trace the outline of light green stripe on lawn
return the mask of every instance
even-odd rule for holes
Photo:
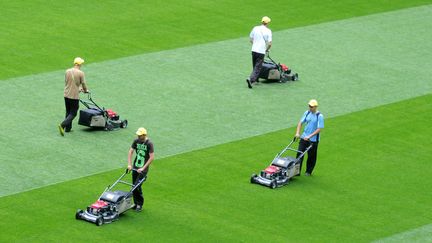
[[[428,242],[432,242],[432,224],[430,224],[405,232],[404,232],[385,238],[372,242],[375,243],[382,243],[401,242],[420,242],[424,243]]]
[[[31,189],[124,166],[127,152],[137,127],[146,126],[156,146],[157,159],[163,157],[274,131],[295,125],[310,98],[319,99],[321,112],[328,118],[368,108],[430,93],[432,89],[430,84],[432,57],[432,32],[432,6],[420,7],[283,31],[274,33],[274,45],[271,54],[274,59],[288,64],[299,73],[302,81],[288,84],[260,84],[252,90],[247,90],[245,80],[251,70],[249,38],[238,39],[136,56],[100,63],[91,64],[91,57],[84,57],[89,64],[84,69],[95,99],[102,105],[113,108],[130,121],[130,128],[110,133],[100,132],[92,133],[76,125],[73,133],[62,139],[58,134],[55,126],[62,120],[63,108],[62,98],[63,80],[63,71],[23,77],[0,82],[2,93],[0,110],[4,119],[0,126],[0,140],[1,152],[0,178],[3,183],[0,196]],[[32,169],[24,181],[22,168]]]

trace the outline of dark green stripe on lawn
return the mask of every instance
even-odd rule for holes
[[[115,179],[122,171],[118,170],[2,198],[0,202],[1,232],[0,241],[4,242],[17,240],[26,241],[128,241],[138,238],[149,242],[188,241],[305,242],[367,242],[432,223],[429,211],[432,167],[428,166],[432,156],[430,152],[430,127],[432,103],[432,94],[409,100],[326,120],[326,127],[322,134],[319,153],[319,160],[313,177],[299,177],[285,187],[273,190],[249,183],[250,175],[266,167],[268,163],[288,142],[294,132],[293,128],[183,154],[155,161],[145,186],[146,200],[145,210],[139,214],[129,211],[113,224],[99,227],[74,219],[75,210],[86,206],[94,201],[105,186]]]
[[[277,30],[388,11],[432,3],[432,0],[392,0],[361,1],[345,0],[336,1],[330,0],[320,1],[316,0],[310,1],[297,0],[289,1],[277,0],[265,5],[260,1],[208,1],[192,0],[182,1],[170,0],[149,2],[136,0],[116,1],[76,1],[72,2],[63,0],[46,2],[41,0],[31,1],[1,1],[0,30],[0,64],[2,68],[0,79],[20,76],[61,69],[69,65],[74,56],[82,56],[90,63],[144,53],[247,36],[253,24],[257,24],[263,15],[269,15],[273,18],[272,29]]]

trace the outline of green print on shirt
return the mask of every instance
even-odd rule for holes
[[[135,163],[136,168],[137,167],[142,167],[144,166],[146,151],[147,153],[147,145],[145,144],[137,144],[137,155]]]

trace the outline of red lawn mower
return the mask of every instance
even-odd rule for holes
[[[295,176],[300,175],[300,159],[313,147],[310,144],[304,152],[299,151],[290,147],[295,142],[296,138],[295,138],[290,142],[288,146],[283,149],[280,153],[278,153],[267,168],[261,171],[259,175],[253,174],[250,179],[250,182],[266,186],[272,189],[283,186],[289,183],[291,179]],[[282,156],[287,150],[293,151],[301,155],[297,158],[289,156],[284,157]]]

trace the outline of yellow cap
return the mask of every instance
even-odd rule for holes
[[[318,104],[317,100],[313,99],[309,101],[308,105],[311,106],[315,107],[319,105]]]
[[[267,24],[271,22],[271,20],[268,16],[264,16],[261,21],[263,23]]]
[[[74,64],[82,65],[80,64],[84,63],[84,59],[80,58],[81,57],[76,57],[74,60]]]
[[[136,135],[140,136],[143,135],[147,135],[147,130],[144,128],[143,127],[139,128],[136,132]]]

